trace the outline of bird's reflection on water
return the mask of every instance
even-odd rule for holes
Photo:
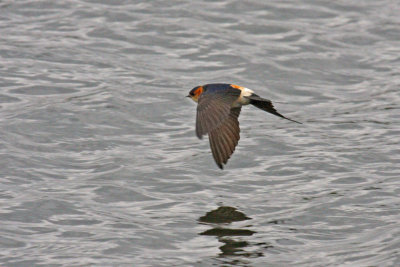
[[[228,227],[230,223],[249,220],[252,220],[243,213],[232,207],[223,206],[206,213],[204,216],[200,217],[198,221],[203,224],[211,226],[211,228],[205,231],[200,233],[200,235],[212,236],[216,236],[220,242],[225,244],[218,248],[221,250],[220,257],[238,256],[243,257],[259,257],[263,255],[261,252],[249,252],[244,250],[244,248],[252,244],[245,240],[245,236],[253,236],[256,232],[249,229]],[[247,228],[250,226],[246,226],[243,228]]]

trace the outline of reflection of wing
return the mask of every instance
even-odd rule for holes
[[[200,138],[207,133],[209,134],[210,147],[214,158],[217,164],[221,169],[223,168],[222,164],[226,164],[227,161],[232,154],[240,138],[239,131],[240,133],[238,117],[242,108],[231,108],[233,102],[238,99],[241,92],[240,90],[230,88],[221,92],[213,92],[209,93],[205,92],[201,95],[198,102],[196,124],[196,135]]]
[[[233,153],[238,142],[240,138],[240,131],[238,119],[241,109],[241,107],[231,109],[229,116],[218,126],[214,129],[209,132],[209,140],[212,153],[215,161],[219,167],[219,168],[224,169],[222,164],[226,164],[228,160]]]

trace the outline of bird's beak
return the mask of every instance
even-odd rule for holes
[[[188,97],[192,97],[189,95],[185,96]]]

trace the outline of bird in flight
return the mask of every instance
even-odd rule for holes
[[[232,84],[225,84],[220,83],[216,84],[208,84],[196,87],[192,89],[187,97],[198,103],[197,107],[196,126],[196,134],[199,139],[202,139],[203,135],[208,134],[210,146],[214,160],[220,169],[223,169],[223,164],[226,164],[228,160],[233,153],[237,145],[240,138],[240,131],[238,119],[243,105],[251,104],[260,109],[296,123],[301,123],[284,116],[277,111],[270,100],[260,97],[251,90],[247,88]]]

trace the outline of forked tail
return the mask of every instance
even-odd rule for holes
[[[267,99],[265,99],[255,94],[251,94],[253,95],[246,97],[250,99],[250,104],[251,104],[260,109],[275,115],[296,123],[303,124],[299,122],[286,117],[279,113],[274,107],[271,101]]]

